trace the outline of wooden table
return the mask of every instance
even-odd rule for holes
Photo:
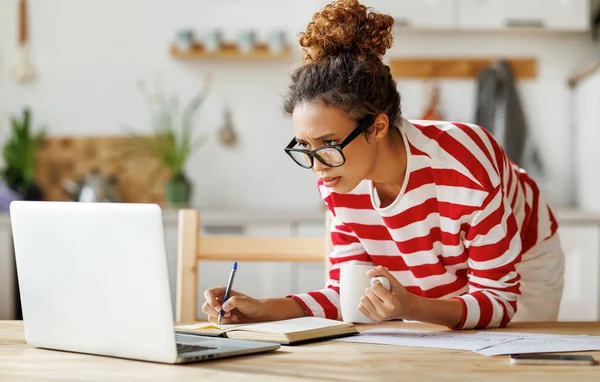
[[[185,365],[168,365],[32,348],[24,342],[23,327],[21,321],[0,321],[0,381],[38,381],[42,380],[65,381],[187,381],[202,382],[211,380],[228,381],[242,380],[278,381],[290,381],[311,379],[324,381],[351,380],[357,381],[378,380],[402,380],[419,382],[424,380],[465,381],[593,381],[600,382],[600,366],[541,366],[510,365],[506,356],[488,357],[471,352],[411,347],[353,343],[329,341],[294,347],[284,347],[274,352]],[[600,335],[600,322],[582,323],[528,323],[512,324],[502,330],[538,333]],[[389,322],[378,326],[422,330],[447,330],[442,327],[417,323]],[[595,356],[600,362],[600,352],[583,352]],[[361,329],[373,327],[365,324]]]

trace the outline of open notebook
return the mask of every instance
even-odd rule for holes
[[[255,340],[269,342],[275,342],[286,345],[291,345],[358,334],[358,332],[352,323],[345,322],[328,319],[312,317],[302,317],[293,319],[260,323],[232,325],[222,325],[218,326],[210,323],[203,323],[191,325],[181,325],[175,326],[176,332],[190,334],[194,334],[208,336],[215,336],[248,340]]]

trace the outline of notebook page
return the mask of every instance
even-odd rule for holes
[[[335,320],[313,317],[302,317],[293,319],[260,323],[244,328],[244,330],[256,332],[271,333],[288,333],[299,332],[338,326],[351,326],[351,324]]]
[[[222,325],[218,325],[211,323],[200,323],[196,324],[186,325],[181,325],[175,326],[175,330],[184,330],[207,331],[218,331],[220,332],[238,328],[248,326],[247,324],[236,324]]]

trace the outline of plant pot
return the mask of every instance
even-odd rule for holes
[[[165,194],[168,206],[174,208],[181,208],[189,206],[192,192],[192,184],[183,174],[179,174],[168,181],[165,185]]]
[[[37,183],[33,183],[33,184],[26,188],[24,193],[23,194],[23,199],[29,201],[40,201],[44,200],[43,190],[41,188]]]

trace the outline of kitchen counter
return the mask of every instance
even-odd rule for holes
[[[321,210],[315,209],[308,209],[304,210],[298,209],[281,210],[255,209],[232,209],[199,209],[201,225],[223,225],[264,224],[295,223],[320,223],[325,221],[326,213],[325,209]],[[172,210],[168,209],[163,211],[164,218],[166,223],[171,224],[177,222],[178,210]]]
[[[600,222],[600,212],[590,211],[586,211],[578,209],[572,208],[563,208],[559,209],[554,209],[555,212],[560,225],[561,222],[576,223],[581,223]]]
[[[269,210],[265,209],[249,209],[245,210],[237,209],[200,209],[200,219],[202,224],[219,225],[233,224],[272,223],[318,223],[324,221],[326,214],[326,210],[311,209],[303,210],[298,209],[280,210]],[[580,223],[600,222],[600,212],[589,211],[585,211],[573,208],[560,208],[554,210],[559,223],[563,222],[567,223],[582,222]],[[165,220],[170,222],[177,220],[177,210],[165,210],[164,213]]]
[[[226,209],[209,208],[211,209],[199,209],[200,213],[201,224],[214,226],[225,225],[262,224],[295,223],[319,223],[324,221],[326,213],[325,209],[288,209],[284,210],[280,209],[268,210],[267,208],[261,209],[256,208],[244,209],[224,208]],[[585,211],[573,208],[560,208],[554,210],[560,225],[561,222],[570,223],[581,223],[600,222],[600,212],[589,211]],[[174,224],[177,222],[178,210],[174,209],[164,209],[163,212],[164,219],[167,224]],[[0,213],[0,227],[10,225],[10,216],[6,213]]]
[[[231,209],[199,209],[201,218],[202,225],[223,225],[252,224],[257,223],[267,224],[288,223],[292,222],[299,223],[318,223],[324,221],[325,217],[325,210],[311,209],[302,210],[300,209],[278,210],[256,209],[246,209],[242,210],[229,208]],[[177,222],[178,210],[174,209],[163,209],[163,216],[166,223],[172,224]],[[8,213],[0,213],[0,226],[10,226],[10,217]]]

